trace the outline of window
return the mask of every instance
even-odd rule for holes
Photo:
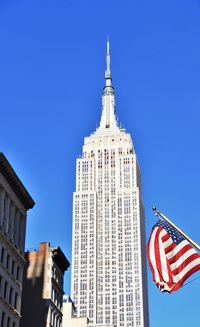
[[[50,326],[52,326],[53,322],[53,309],[50,309]]]
[[[11,274],[14,275],[15,265],[15,261],[13,259],[12,263]]]
[[[9,296],[9,302],[12,306],[12,298],[13,292],[13,288],[11,286]]]
[[[9,269],[10,258],[11,258],[9,254],[7,254],[6,264],[6,268]]]
[[[2,246],[1,253],[1,262],[3,263],[4,262],[5,250]]]
[[[19,282],[19,279],[20,269],[18,265],[17,268],[16,278]]]
[[[5,281],[4,290],[4,297],[6,300],[7,293],[7,289],[8,285],[7,281]]]
[[[2,276],[0,274],[0,294],[1,296],[2,284]]]
[[[3,327],[4,326],[5,318],[5,312],[2,312],[1,325]]]
[[[7,327],[10,327],[10,317],[8,317],[7,322]]]
[[[17,311],[18,299],[18,295],[19,294],[15,293],[14,306]]]
[[[54,326],[56,315],[54,311],[53,316],[53,324],[52,325]]]

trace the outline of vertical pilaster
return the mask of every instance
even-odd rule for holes
[[[6,198],[5,207],[6,205],[5,210],[5,231],[8,235],[9,227],[10,211],[10,207],[11,201],[9,196],[7,196]]]
[[[20,213],[19,209],[17,209],[15,217],[15,222],[14,227],[15,225],[14,229],[15,227],[15,244],[18,248],[19,246],[19,229],[20,217]]]
[[[14,203],[11,203],[10,217],[10,221],[9,234],[12,241],[14,241],[14,231],[15,215],[15,207]]]
[[[5,191],[1,186],[0,188],[0,228],[3,228],[3,221],[4,209],[4,205]]]
[[[23,215],[22,218],[22,222],[21,237],[21,252],[24,253],[25,243],[26,226],[26,222],[27,218],[26,215]]]

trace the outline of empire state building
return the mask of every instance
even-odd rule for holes
[[[99,127],[89,137],[85,137],[84,141],[82,157],[77,159],[76,166],[76,190],[73,197],[73,232],[72,265],[72,283],[71,288],[72,298],[77,309],[77,316],[89,318],[90,325],[118,326],[131,327],[149,327],[148,312],[148,301],[146,267],[146,253],[143,203],[141,197],[141,185],[140,172],[131,136],[126,130],[119,127],[115,112],[115,95],[111,75],[109,41],[107,43],[105,82],[102,97],[102,113]]]

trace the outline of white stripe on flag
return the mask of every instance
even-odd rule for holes
[[[182,262],[184,261],[193,254],[194,254],[197,252],[192,248],[190,249],[181,256],[177,261],[170,265],[170,267],[172,271],[181,265]]]
[[[167,241],[163,242],[164,247],[165,249],[173,243],[173,239],[172,241],[171,236]]]
[[[200,264],[200,258],[198,258],[194,260],[183,269],[180,273],[175,276],[174,277],[174,278],[176,281],[177,282],[182,279],[187,272],[191,270],[189,269],[191,269],[197,265]]]

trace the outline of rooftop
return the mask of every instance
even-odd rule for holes
[[[35,204],[34,200],[32,198],[22,183],[12,167],[9,162],[5,156],[1,151],[0,153],[0,172],[4,177],[15,193],[26,209],[27,210],[33,208],[33,207]]]

